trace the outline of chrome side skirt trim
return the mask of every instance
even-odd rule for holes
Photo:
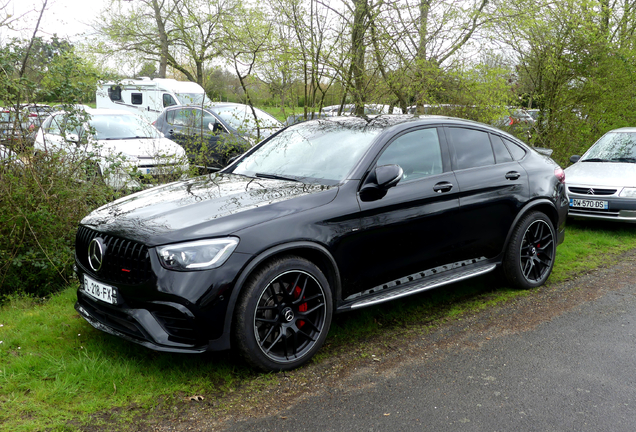
[[[445,275],[439,275],[436,277],[421,277],[417,280],[408,280],[409,276],[406,283],[401,283],[402,279],[396,283],[385,284],[364,292],[364,294],[359,294],[348,298],[345,300],[352,300],[357,297],[361,298],[345,305],[341,310],[350,309],[355,309],[374,305],[399,298],[415,294],[420,292],[474,277],[490,272],[496,268],[496,264],[491,264],[487,265],[483,265],[458,271],[452,271]]]

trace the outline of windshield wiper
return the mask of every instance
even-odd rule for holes
[[[277,175],[273,174],[259,173],[255,173],[255,176],[259,178],[265,178],[279,180],[284,180],[289,181],[300,182],[300,180],[293,178]]]
[[[636,162],[636,158],[628,157],[622,157],[620,158],[614,158],[610,160],[613,162],[615,161],[620,162],[627,162],[634,163]]]
[[[609,160],[600,158],[590,158],[586,159],[580,161],[582,162],[609,162]]]

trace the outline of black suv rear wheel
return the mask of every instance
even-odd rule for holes
[[[507,281],[516,287],[526,289],[542,285],[548,278],[553,268],[556,250],[556,239],[555,232],[551,220],[542,212],[531,212],[523,217],[515,227],[504,257],[503,268]]]

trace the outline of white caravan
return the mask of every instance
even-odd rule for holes
[[[176,105],[207,105],[211,102],[200,85],[193,82],[184,82],[171,79],[149,78],[144,77],[135,80],[128,79],[117,82],[99,82],[96,94],[96,108],[126,110],[141,115],[152,123],[166,107]]]

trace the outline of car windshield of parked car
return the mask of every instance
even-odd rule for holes
[[[192,105],[205,106],[211,103],[210,99],[209,99],[205,93],[177,93],[175,94],[181,105]]]
[[[239,162],[232,172],[253,177],[287,178],[311,183],[328,184],[337,184],[343,181],[369,147],[376,136],[380,133],[381,129],[367,126],[353,127],[330,121],[318,120],[294,125],[275,136]]]
[[[93,115],[89,123],[93,131],[94,138],[98,140],[112,140],[137,138],[146,139],[153,139],[160,138],[160,134],[155,128],[140,117],[135,115],[115,114],[113,115]]]
[[[636,162],[636,132],[611,132],[600,138],[581,159],[582,162]]]
[[[211,108],[226,122],[235,129],[241,131],[241,130],[252,131],[257,128],[257,124],[253,114],[249,106],[239,106],[215,107]],[[268,114],[254,107],[259,126],[262,128],[277,128],[281,127],[280,122]]]

